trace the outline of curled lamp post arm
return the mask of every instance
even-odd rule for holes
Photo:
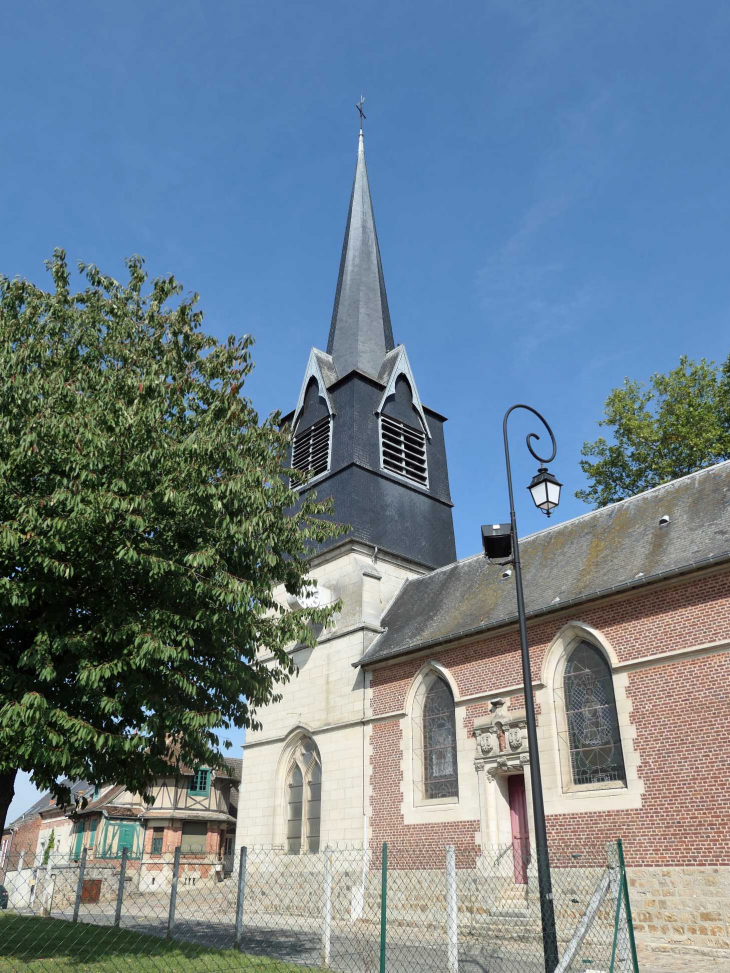
[[[512,486],[511,467],[508,439],[508,419],[514,410],[523,409],[535,415],[542,423],[550,436],[552,447],[552,451],[549,457],[541,457],[533,447],[532,442],[540,439],[539,434],[529,433],[526,438],[526,444],[530,453],[541,465],[545,466],[553,461],[557,452],[557,443],[552,430],[546,419],[533,407],[523,404],[515,404],[506,411],[503,422],[503,434],[506,460],[511,512],[514,507]]]

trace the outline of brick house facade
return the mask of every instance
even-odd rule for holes
[[[2,844],[0,854],[0,874],[9,863],[15,864],[22,857],[25,862],[33,862],[42,855],[54,826],[60,824],[59,843],[63,847],[63,832],[70,829],[70,824],[64,820],[64,811],[57,808],[54,798],[48,791],[20,816],[7,824],[2,834]],[[94,789],[85,781],[71,781],[67,779],[63,782],[70,787],[73,799],[86,793],[91,793]]]

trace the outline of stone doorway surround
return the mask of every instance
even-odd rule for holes
[[[490,701],[490,715],[474,722],[476,749],[474,765],[479,780],[480,830],[482,854],[493,862],[506,877],[513,874],[512,856],[505,853],[512,841],[508,785],[508,777],[515,774],[524,775],[530,845],[534,849],[534,822],[532,812],[532,797],[527,738],[526,714],[524,710],[507,710],[505,700],[500,698]]]

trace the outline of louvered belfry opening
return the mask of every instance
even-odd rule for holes
[[[311,478],[324,473],[328,470],[329,462],[331,423],[331,416],[325,416],[305,429],[296,432],[293,442],[292,459],[292,466],[297,470],[303,473],[309,473]]]
[[[426,460],[426,438],[424,433],[386,414],[381,414],[381,434],[382,464],[384,469],[398,474],[424,486],[428,486],[428,478]]]

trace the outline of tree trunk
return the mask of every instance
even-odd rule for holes
[[[0,771],[0,836],[6,825],[7,812],[15,793],[14,785],[18,770]]]

